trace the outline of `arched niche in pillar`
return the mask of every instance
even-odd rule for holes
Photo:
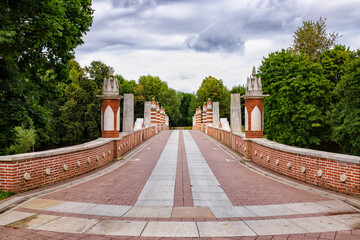
[[[248,112],[246,106],[245,109],[245,131],[248,131]]]
[[[119,131],[120,131],[120,106],[117,111],[117,123],[116,130]]]
[[[114,113],[111,107],[109,106],[107,106],[107,107],[104,114],[104,131],[113,131],[114,129]]]
[[[251,113],[251,131],[261,131],[262,129],[261,124],[262,122],[261,117],[261,113],[258,107],[259,106],[255,106]]]

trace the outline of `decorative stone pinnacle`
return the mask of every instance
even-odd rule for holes
[[[109,77],[112,77],[114,73],[114,71],[112,67],[110,67],[109,70]]]
[[[110,95],[112,96],[119,95],[119,87],[117,79],[116,80],[113,76],[114,71],[113,68],[110,67],[109,72],[109,78],[106,78],[105,76],[103,83],[103,89],[102,94],[105,95]]]
[[[253,66],[252,75],[252,76],[256,76],[256,70],[255,66]]]
[[[253,67],[252,74],[249,78],[248,76],[247,78],[246,95],[254,95],[258,96],[263,95],[262,88],[261,77],[257,78],[256,75],[256,71],[255,67]]]

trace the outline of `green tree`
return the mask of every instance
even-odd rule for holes
[[[159,101],[161,103],[165,110],[167,115],[168,115],[170,123],[169,122],[170,126],[179,126],[179,120],[181,117],[180,110],[180,101],[178,97],[177,93],[174,89],[170,88],[168,88],[164,93],[164,98]]]
[[[263,59],[262,64],[259,69],[259,74],[262,79],[264,93],[271,95],[264,100],[264,107],[265,133],[269,139],[282,143],[302,147],[309,147],[313,145],[318,145],[328,137],[330,125],[326,120],[326,116],[330,108],[331,96],[329,93],[331,89],[331,84],[329,80],[325,78],[321,64],[310,61],[306,55],[299,55],[295,54],[290,50],[283,50],[280,52],[271,53],[268,57]]]
[[[0,4],[0,47],[1,59],[7,61],[15,63],[21,72],[30,68],[38,69],[39,65],[46,64],[47,67],[64,64],[74,57],[74,49],[79,45],[83,43],[82,37],[89,29],[92,23],[92,18],[93,10],[91,7],[91,0],[67,0],[61,1],[57,0],[39,1],[17,0],[19,1],[3,0]]]
[[[136,86],[134,90],[135,96],[135,101],[141,102],[142,110],[143,112],[143,105],[144,101],[151,101],[152,97],[164,108],[170,120],[170,124],[173,126],[177,126],[180,116],[179,105],[180,107],[180,100],[179,100],[175,90],[168,87],[167,83],[163,81],[158,77],[151,76],[152,75],[140,76],[137,87]]]
[[[100,116],[101,102],[97,95],[101,93],[101,89],[95,81],[86,77],[84,69],[74,60],[69,62],[69,70],[70,74],[69,76],[71,83],[62,85],[62,95],[65,100],[63,105],[59,108],[61,114],[59,118],[62,125],[64,135],[61,137],[66,141],[72,144],[80,143],[89,140],[94,139],[100,136],[100,124],[101,120]]]
[[[349,68],[336,87],[335,91],[339,101],[334,108],[331,115],[333,130],[333,140],[341,146],[347,153],[360,156],[360,58],[358,57],[352,61]]]
[[[154,76],[156,77],[149,75],[145,76],[141,76],[138,81],[138,85],[136,89],[135,88],[135,93],[138,98],[138,100],[143,102],[145,101],[149,101],[153,98],[161,103],[164,98],[164,94],[168,88],[167,83],[162,81],[161,80],[158,76]]]
[[[228,89],[223,85],[223,81],[215,78],[211,76],[207,76],[209,77],[204,78],[201,85],[197,91],[196,95],[197,99],[197,105],[202,107],[204,102],[208,102],[207,101],[209,97],[213,102],[219,102],[220,114],[220,116],[225,118],[225,117],[229,119],[230,115],[230,97]]]
[[[313,59],[319,59],[322,53],[331,48],[335,43],[339,36],[339,34],[335,32],[331,33],[327,33],[326,24],[326,18],[324,19],[320,18],[317,22],[309,21],[304,21],[302,26],[298,28],[294,34],[293,38],[293,48],[295,52],[300,53],[304,53],[308,55]]]
[[[35,145],[35,141],[36,135],[35,131],[33,128],[27,129],[21,126],[17,126],[14,128],[15,138],[14,144],[11,145],[8,150],[8,153],[12,154],[16,154],[29,152],[34,145]]]
[[[324,70],[324,73],[325,77],[333,83],[333,87],[335,88],[335,85],[339,82],[341,78],[345,73],[349,63],[354,57],[354,52],[350,51],[350,49],[345,47],[344,45],[336,45],[333,49],[325,51],[321,56],[320,61],[321,64]]]
[[[180,110],[181,117],[178,123],[179,126],[192,126],[192,118],[195,112],[196,108],[196,99],[194,95],[192,94],[179,92],[178,95],[179,100],[180,98],[180,107],[179,112]]]
[[[110,66],[107,65],[101,61],[92,61],[89,66],[85,66],[85,72],[89,75],[89,79],[93,80],[95,82],[99,89],[102,89],[104,78],[108,76]]]
[[[58,99],[60,93],[57,88],[58,82],[68,81],[67,63],[74,55],[74,49],[83,42],[82,37],[89,29],[92,23],[92,15],[91,0],[67,0],[31,1],[23,0],[15,1],[5,0],[0,2],[0,83],[1,87],[0,92],[0,154],[5,154],[4,150],[12,144],[14,140],[11,130],[16,126],[32,124],[38,134],[37,145],[57,139],[56,132],[56,117],[59,113],[59,107],[61,103]]]

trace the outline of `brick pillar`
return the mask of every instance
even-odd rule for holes
[[[207,105],[207,124],[208,126],[212,126],[213,124],[213,111],[212,100],[211,102],[210,98],[208,98]]]
[[[163,107],[161,105],[160,110],[160,123],[161,125],[165,125],[165,111]]]
[[[156,100],[155,102],[154,98],[152,98],[151,105],[151,126],[156,126],[157,122],[156,115]]]
[[[262,138],[263,136],[264,125],[263,114],[263,99],[269,95],[263,95],[262,88],[261,77],[257,78],[256,73],[255,67],[253,67],[252,75],[247,78],[247,82],[246,93],[243,97],[245,100],[245,138]]]
[[[119,100],[123,97],[119,95],[119,88],[117,79],[113,77],[113,70],[114,69],[110,68],[109,73],[109,78],[104,78],[102,95],[96,96],[102,99],[101,116],[101,136],[104,138],[118,138],[120,129],[120,104]]]
[[[197,130],[200,126],[202,121],[201,118],[202,118],[201,115],[201,110],[200,105],[196,110],[196,128]]]
[[[205,101],[203,105],[202,116],[202,122],[203,124],[207,124],[207,105]]]
[[[160,123],[160,106],[158,102],[157,101],[156,108],[156,124],[159,125]]]
[[[261,98],[245,98],[245,107],[246,109],[245,114],[247,114],[247,124],[245,133],[245,137],[248,138],[262,138],[263,136],[263,99]]]

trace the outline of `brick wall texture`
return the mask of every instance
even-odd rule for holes
[[[4,191],[8,190],[17,193],[37,188],[59,182],[90,171],[103,166],[112,161],[156,134],[159,132],[154,126],[131,133],[132,134],[107,142],[100,146],[87,148],[83,150],[37,158],[25,159],[14,161],[0,161],[0,189]],[[27,181],[25,176],[31,176]]]
[[[239,136],[223,130],[199,124],[195,128],[205,133],[225,144],[244,156],[244,158],[252,161],[261,166],[270,170],[298,180],[328,189],[347,194],[356,196],[360,196],[360,164],[333,159],[316,157],[306,154],[306,149],[304,149],[304,154],[298,153],[294,153],[290,151],[283,151],[262,145],[250,139]],[[346,180],[344,182],[344,176],[346,176]]]

